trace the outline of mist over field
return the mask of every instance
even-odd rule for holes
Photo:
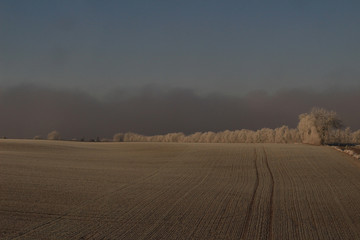
[[[32,85],[3,88],[0,89],[0,110],[3,114],[0,119],[1,136],[6,136],[10,138],[31,138],[39,135],[44,137],[54,129],[58,130],[63,138],[84,137],[88,138],[101,137],[111,138],[115,132],[134,132],[146,135],[163,134],[171,132],[183,132],[187,134],[197,132],[245,129],[275,128],[283,125],[287,125],[292,128],[297,126],[299,114],[309,111],[313,106],[326,108],[336,111],[343,121],[344,125],[356,130],[360,128],[358,105],[360,101],[360,89],[344,90],[331,90],[319,92],[302,89],[282,90],[270,95],[265,91],[251,92],[242,96],[226,95],[217,93],[202,95],[190,89],[176,89],[164,90],[153,87],[143,88],[130,94],[125,90],[115,90],[101,97],[96,97],[81,90],[48,88]]]

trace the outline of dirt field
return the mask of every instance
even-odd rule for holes
[[[356,160],[329,147],[319,147],[303,145],[261,144],[172,144],[150,143],[85,143],[52,141],[0,140],[0,239],[252,239],[360,239],[360,165]]]

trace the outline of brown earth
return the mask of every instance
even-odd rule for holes
[[[354,159],[331,148],[305,145],[261,144],[191,144],[137,143],[92,143],[22,140],[0,140],[0,239],[252,239],[360,239],[360,168]]]

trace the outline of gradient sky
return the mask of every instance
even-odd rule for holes
[[[307,112],[313,107],[321,107],[337,111],[345,124],[355,130],[360,128],[360,44],[360,1],[307,0],[261,1],[218,1],[213,0],[169,1],[161,0],[155,1],[96,1],[0,0],[0,135],[14,138],[44,136],[55,128],[66,138],[79,137],[111,137],[114,133],[131,131],[143,134],[160,134],[171,132],[221,131],[246,128],[255,130],[265,127],[275,128],[285,124],[296,128],[299,114]]]
[[[300,88],[321,90],[337,87],[347,88],[360,86],[360,1],[304,0],[278,1],[135,1],[37,1],[1,0],[0,5],[0,87],[22,84],[33,84],[50,87],[75,88],[98,94],[116,88],[135,88],[152,85],[168,88],[186,88],[201,92],[216,92],[235,95],[242,94],[255,90],[276,91],[280,89]]]

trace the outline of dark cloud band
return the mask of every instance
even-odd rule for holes
[[[291,127],[296,127],[299,114],[309,111],[313,106],[322,107],[336,111],[343,120],[345,124],[355,130],[360,128],[360,113],[357,109],[360,101],[360,89],[346,90],[335,90],[322,93],[303,90],[286,90],[270,95],[265,92],[253,92],[241,97],[212,94],[202,96],[189,89],[176,89],[164,91],[147,88],[134,94],[125,96],[125,91],[116,91],[102,100],[80,91],[72,90],[61,90],[32,86],[21,86],[0,90],[0,135],[15,138],[31,138],[37,135],[45,136],[51,131],[55,129],[59,131],[63,138],[87,138],[104,137],[111,138],[116,132],[134,132],[147,135],[162,134],[173,132],[183,132],[187,134],[199,131],[217,131],[241,129],[250,129],[254,130],[266,127],[275,128],[284,125]]]

